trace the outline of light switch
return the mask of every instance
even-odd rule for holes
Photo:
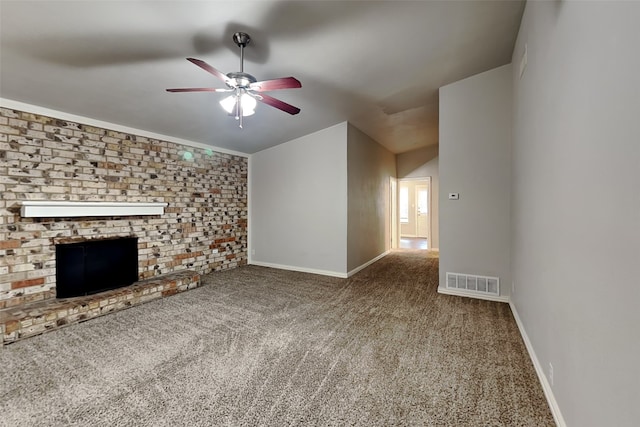
[[[448,199],[451,200],[458,200],[459,198],[459,193],[449,193],[448,195]]]

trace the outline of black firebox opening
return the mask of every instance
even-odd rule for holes
[[[56,298],[65,298],[92,294],[121,287],[130,285],[138,279],[138,237],[127,237],[123,238],[92,240],[75,243],[61,244],[56,245]]]

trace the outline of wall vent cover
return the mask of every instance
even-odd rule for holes
[[[446,272],[446,287],[449,289],[456,289],[474,293],[500,296],[499,285],[499,277],[494,277],[465,274]]]

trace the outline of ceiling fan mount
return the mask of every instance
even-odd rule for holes
[[[240,71],[225,74],[203,61],[195,58],[186,59],[223,81],[228,88],[191,88],[165,89],[169,92],[230,92],[232,95],[219,102],[227,112],[235,117],[239,122],[239,127],[243,128],[243,117],[254,114],[256,101],[266,104],[293,115],[298,114],[300,109],[285,102],[265,94],[264,92],[283,89],[299,88],[303,85],[293,77],[287,77],[263,81],[259,81],[252,75],[244,72],[243,64],[244,60],[244,48],[250,43],[251,38],[246,32],[235,32],[232,39],[240,49]]]
[[[236,44],[239,47],[243,48],[247,46],[250,43],[251,39],[250,35],[246,33],[242,32],[237,32],[233,34],[233,40]]]
[[[237,32],[233,34],[233,40],[240,49],[240,72],[233,72],[227,73],[227,76],[234,81],[235,81],[235,85],[229,87],[234,87],[247,88],[252,83],[258,82],[254,76],[243,72],[244,52],[244,48],[250,43],[251,39],[250,35],[246,33],[242,32]]]

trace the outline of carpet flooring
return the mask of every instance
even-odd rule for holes
[[[532,365],[507,304],[437,294],[438,260],[423,251],[396,251],[347,280],[252,266],[204,276],[203,287],[12,344],[0,350],[0,426],[475,426],[550,426],[554,423]]]

